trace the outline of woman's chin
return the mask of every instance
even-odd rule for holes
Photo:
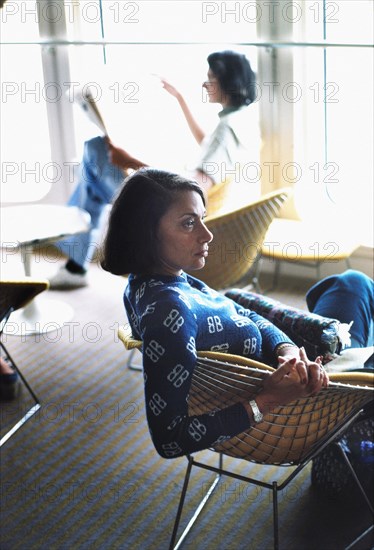
[[[199,270],[205,267],[206,262],[206,258],[204,257],[200,259],[199,266],[195,269]]]
[[[202,269],[205,265],[205,258],[200,258],[199,261],[190,266],[186,271],[197,271]]]

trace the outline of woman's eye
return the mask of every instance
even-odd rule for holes
[[[195,224],[195,220],[193,219],[189,219],[184,222],[184,226],[187,228],[190,228],[194,226]]]

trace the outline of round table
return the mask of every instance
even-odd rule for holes
[[[29,204],[23,205],[0,207],[0,224],[1,230],[0,247],[8,251],[19,251],[24,268],[25,275],[31,276],[31,258],[36,247],[45,246],[72,235],[88,231],[90,227],[90,216],[86,211],[74,206],[64,206],[49,204]],[[70,305],[58,300],[53,300],[43,295],[35,298],[24,308],[13,313],[5,330],[6,334],[21,335],[39,334],[56,330],[73,318],[74,310]]]

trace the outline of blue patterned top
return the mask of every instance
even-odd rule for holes
[[[241,403],[213,413],[188,416],[188,396],[197,355],[195,350],[206,350],[230,353],[277,364],[274,348],[282,342],[292,342],[284,333],[258,314],[243,307],[207,286],[201,281],[189,275],[180,276],[159,276],[155,277],[130,275],[124,297],[124,303],[134,338],[142,340],[146,411],[148,423],[153,442],[158,453],[165,458],[173,458],[211,447],[248,429],[250,425],[248,414]]]

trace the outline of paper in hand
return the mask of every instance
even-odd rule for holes
[[[104,121],[90,90],[88,86],[86,86],[82,89],[73,89],[73,101],[81,107],[87,115],[90,120],[103,132],[105,136],[109,136]]]

